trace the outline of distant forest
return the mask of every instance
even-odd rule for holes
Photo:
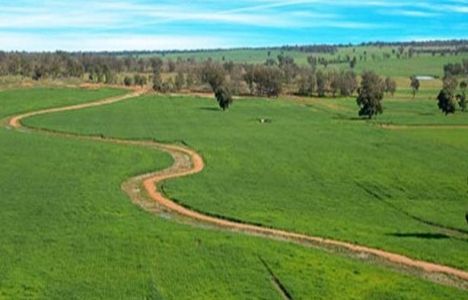
[[[156,55],[163,56],[167,54],[196,53],[236,50],[242,50],[289,51],[296,51],[310,53],[336,53],[339,48],[371,46],[376,47],[401,47],[426,48],[431,48],[439,52],[442,51],[451,51],[468,52],[468,40],[463,39],[461,40],[445,40],[398,42],[366,42],[358,44],[328,44],[306,45],[286,45],[275,47],[243,47],[226,49],[226,48],[205,49],[183,50],[162,50],[124,51],[114,51],[110,52],[106,51],[100,52],[78,52],[81,53],[90,54],[97,53],[106,55],[125,56]]]
[[[291,46],[264,48],[253,48],[266,51],[281,50],[276,57],[270,56],[262,63],[252,64],[230,61],[229,57],[222,61],[216,61],[210,58],[198,59],[193,56],[189,57],[165,58],[163,54],[212,52],[217,50],[169,51],[80,52],[0,52],[0,76],[17,76],[34,80],[76,78],[90,83],[150,86],[157,92],[173,92],[183,90],[210,92],[221,86],[228,89],[232,94],[245,95],[276,96],[282,92],[304,95],[333,96],[350,96],[357,92],[358,84],[357,75],[354,71],[356,64],[376,60],[376,55],[365,48],[359,55],[355,53],[356,47],[387,47],[381,54],[379,59],[409,59],[416,55],[457,55],[468,51],[468,40],[409,42],[399,43],[377,42],[354,45],[325,45]],[[460,76],[468,75],[468,60],[460,58],[460,62],[447,64],[444,68],[445,74]],[[307,64],[299,64],[289,55],[290,51],[307,52]],[[385,78],[386,92],[393,94],[397,86],[392,78]],[[341,47],[353,48],[349,53],[334,55]],[[339,65],[341,68],[326,68],[330,65]]]

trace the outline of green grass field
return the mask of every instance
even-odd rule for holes
[[[439,285],[374,264],[315,249],[309,249],[282,242],[178,224],[173,220],[152,215],[136,207],[119,188],[127,177],[171,165],[168,155],[146,149],[56,137],[30,132],[22,133],[0,128],[0,206],[0,299],[36,298],[59,299],[117,298],[148,299],[281,299],[260,259],[264,259],[296,299],[467,299],[465,291]],[[26,121],[28,125],[82,133],[97,133],[134,139],[151,138],[167,141],[184,140],[203,154],[207,163],[206,171],[193,177],[169,182],[165,185],[167,192],[183,203],[201,210],[293,230],[356,241],[389,249],[467,269],[466,241],[449,238],[394,237],[396,233],[408,234],[437,232],[432,228],[412,220],[403,212],[462,229],[466,188],[458,179],[465,178],[466,163],[456,157],[466,152],[467,142],[459,139],[464,132],[440,135],[447,144],[433,142],[439,134],[431,132],[390,132],[347,119],[336,112],[314,104],[304,105],[282,101],[249,100],[237,102],[228,113],[219,112],[213,100],[149,96],[105,107],[38,117]],[[60,106],[109,96],[121,92],[54,89],[0,91],[0,105],[3,116],[49,106]],[[259,117],[271,117],[274,123],[261,125],[255,120]],[[348,103],[336,101],[350,119],[354,114],[346,110]],[[362,185],[374,190],[378,197],[369,195]]]
[[[356,108],[353,100],[333,100],[338,109],[331,110],[319,105],[310,104],[305,106],[285,101],[253,100],[238,101],[228,113],[218,111],[214,100],[198,98],[148,96],[111,106],[33,118],[26,121],[29,125],[87,134],[99,134],[124,138],[153,139],[170,142],[182,140],[197,150],[205,157],[207,168],[202,174],[165,183],[164,189],[174,199],[194,209],[235,219],[368,245],[406,254],[410,256],[468,269],[467,240],[438,235],[442,231],[415,219],[417,218],[461,230],[467,230],[464,216],[466,208],[466,181],[468,161],[463,160],[468,147],[468,140],[458,139],[467,132],[453,129],[421,132],[385,130],[356,119]],[[461,114],[447,118],[437,111],[436,104],[428,100],[416,102],[388,101],[388,113],[377,119],[392,123],[405,122],[424,123],[429,118],[426,114],[431,113],[436,123],[468,123],[468,114]],[[257,118],[272,118],[272,124],[260,124]]]
[[[0,106],[0,119],[2,119],[13,114],[15,114],[43,109],[43,108],[60,107],[65,105],[82,103],[103,98],[121,95],[126,92],[123,90],[109,88],[97,90],[91,90],[68,88],[31,88],[33,89],[28,89],[26,94],[24,89],[13,89],[2,92],[2,96]]]

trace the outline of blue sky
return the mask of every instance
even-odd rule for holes
[[[0,50],[31,50],[36,51],[73,50],[140,50],[185,49],[269,46],[291,44],[342,43],[357,43],[365,41],[427,40],[431,39],[468,38],[468,0],[419,1],[381,0],[289,0],[189,1],[119,0],[115,1],[33,0],[0,0]]]

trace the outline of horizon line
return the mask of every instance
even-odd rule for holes
[[[109,53],[111,54],[126,53],[190,53],[216,51],[252,50],[273,50],[285,48],[316,47],[334,47],[341,48],[350,47],[369,46],[381,44],[386,45],[399,45],[433,43],[446,43],[455,42],[463,44],[464,43],[468,43],[468,38],[448,38],[446,39],[428,38],[426,39],[414,39],[389,41],[377,40],[364,41],[360,42],[336,43],[317,43],[295,44],[287,44],[264,46],[244,46],[203,48],[169,49],[149,49],[139,50],[135,49],[119,50],[78,50],[72,51],[59,49],[53,50],[28,51],[26,50],[6,50],[0,49],[0,52],[7,53],[56,53],[58,52],[76,54],[80,53],[84,54],[95,53]]]

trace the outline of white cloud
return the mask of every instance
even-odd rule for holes
[[[95,35],[91,36],[81,35],[68,35],[52,36],[28,34],[6,34],[2,33],[0,36],[0,45],[2,45],[2,50],[49,51],[61,50],[70,51],[106,51],[111,50],[115,51],[130,50],[157,50],[192,49],[224,48],[236,46],[236,40],[216,38],[207,36],[145,35]]]
[[[427,18],[439,16],[441,14],[434,12],[423,11],[417,10],[397,9],[392,10],[380,11],[379,13],[383,15],[394,15],[398,16],[415,17]]]
[[[145,4],[128,1],[108,2],[87,2],[83,4],[75,2],[61,2],[46,0],[42,6],[16,6],[12,4],[0,10],[0,29],[6,30],[27,29],[55,29],[59,28],[90,29],[111,29],[134,28],[159,24],[182,22],[194,22],[202,24],[217,24],[244,25],[258,27],[287,28],[296,27],[316,27],[315,24],[320,20],[323,27],[343,27],[347,23],[352,24],[352,28],[369,27],[370,24],[363,26],[364,22],[359,22],[360,26],[355,26],[356,22],[350,22],[342,16],[331,13],[325,13],[311,8],[307,8],[307,16],[302,16],[297,12],[304,12],[302,8],[284,10],[278,9],[287,6],[293,7],[300,4],[322,3],[322,0],[296,1],[275,1],[259,2],[262,4],[246,5],[233,9],[217,10],[206,5],[198,5],[194,2],[183,3],[184,7],[174,4]]]

